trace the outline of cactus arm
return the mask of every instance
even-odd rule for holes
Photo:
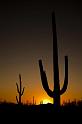
[[[44,78],[42,80],[43,87],[49,96],[53,98],[54,95],[53,95],[53,92],[49,89],[48,83],[45,71],[43,71]],[[44,80],[43,80],[44,79]]]
[[[43,69],[42,60],[39,60],[39,65],[41,77],[43,87],[49,96],[53,98],[53,93],[49,88],[47,79],[45,71]]]
[[[21,96],[23,95],[25,87],[24,87],[22,91]]]
[[[21,74],[19,74],[19,80],[21,83]]]
[[[21,78],[21,74],[19,74],[19,78],[20,86],[19,84],[20,88],[19,87],[20,91],[20,95],[21,93],[21,86],[22,88],[21,83],[22,85]]]
[[[68,56],[65,56],[65,78],[63,87],[60,91],[60,95],[61,95],[66,91],[68,84]]]
[[[17,92],[20,93],[19,88],[17,82],[16,84],[17,88]]]
[[[18,104],[19,102],[17,96],[16,95],[16,100]]]

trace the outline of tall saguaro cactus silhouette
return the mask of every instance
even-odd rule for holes
[[[53,91],[50,90],[48,84],[46,73],[44,69],[42,64],[42,60],[39,60],[39,64],[41,79],[43,87],[49,96],[53,98],[54,104],[55,107],[59,107],[60,105],[60,95],[61,95],[66,91],[68,83],[68,56],[65,56],[65,75],[64,84],[62,89],[60,89],[59,74],[58,59],[58,52],[57,41],[56,26],[55,19],[55,15],[53,11],[52,16],[52,25],[53,39],[53,71],[54,75],[53,73],[54,79],[54,87]]]
[[[22,83],[21,78],[21,74],[19,74],[19,82],[20,80],[19,84],[20,83],[18,88],[18,84],[16,82],[17,90],[17,91],[19,95],[19,100],[16,95],[16,97],[17,103],[20,104],[21,104],[21,98],[24,92],[24,87],[22,90]]]

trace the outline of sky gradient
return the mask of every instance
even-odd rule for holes
[[[64,95],[61,96],[63,102],[63,100],[74,99],[81,99],[82,97],[82,76],[81,78],[82,70],[82,2],[70,2],[65,1],[61,2],[53,0],[54,1],[51,0],[46,2],[44,1],[38,1],[19,2],[21,3],[13,2],[1,2],[0,5],[0,100],[5,100],[13,102],[16,102],[16,95],[18,95],[16,88],[16,82],[19,83],[19,78],[18,76],[20,72],[22,76],[23,87],[24,85],[25,87],[25,92],[22,98],[23,102],[30,101],[32,101],[33,96],[35,97],[37,105],[41,101],[45,99],[49,99],[51,101],[53,100],[48,96],[47,95],[43,88],[41,83],[39,70],[38,59],[42,59],[44,67],[46,71],[49,85],[52,90],[53,90],[53,74],[52,47],[52,41],[53,43],[52,34],[52,24],[51,15],[52,11],[55,11],[56,22],[57,32],[58,46],[59,58],[59,62],[60,84],[62,88],[64,77],[64,56],[68,54],[69,68],[69,79],[68,88]]]

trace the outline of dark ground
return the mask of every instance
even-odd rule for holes
[[[57,121],[57,124],[60,122],[63,123],[72,123],[73,120],[73,123],[77,123],[75,122],[79,123],[77,124],[82,123],[82,104],[77,105],[73,104],[67,104],[63,106],[62,105],[58,111],[57,111],[52,104],[48,104],[44,105],[45,104],[39,105],[29,105],[31,106],[25,105],[20,105],[9,103],[1,103],[0,106],[0,117],[1,122],[4,122],[5,121],[9,123],[21,123],[21,122],[29,124],[32,123],[45,123],[50,122],[50,124],[54,123],[55,124]]]

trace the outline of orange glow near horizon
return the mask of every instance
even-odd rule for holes
[[[25,86],[25,91],[23,96],[22,97],[22,102],[25,103],[30,102],[28,103],[33,103],[33,95],[34,97],[35,102],[36,100],[36,105],[40,104],[40,103],[42,100],[44,105],[45,104],[49,102],[49,103],[53,103],[53,98],[50,98],[45,91],[42,86],[40,79],[40,77],[36,79],[36,78],[33,79],[30,81],[26,79],[29,78],[29,76],[26,78],[23,74],[22,76],[22,85]],[[18,75],[16,80],[14,76],[13,80],[10,79],[12,78],[12,76],[9,80],[11,80],[11,82],[13,82],[13,84],[11,84],[7,86],[7,84],[5,87],[5,85],[2,87],[0,87],[0,102],[1,100],[4,101],[12,102],[16,103],[16,95],[18,96],[17,90],[16,87],[16,81],[19,85],[19,80]],[[77,92],[77,87],[73,87],[76,85],[74,83],[74,85],[72,84],[71,86],[71,82],[69,77],[69,82],[68,87],[65,93],[61,96],[60,95],[61,99],[61,104],[65,101],[77,99],[77,100],[81,99],[81,88],[79,88],[79,92],[77,94],[76,90]],[[49,86],[52,91],[53,86],[51,85],[54,83],[50,84],[49,76],[47,75],[49,82]],[[27,84],[27,82],[32,82],[32,80],[34,80],[35,84],[34,82],[32,86],[32,83]],[[7,81],[8,82],[9,82],[8,80],[6,77]],[[38,83],[37,81],[38,79]],[[62,86],[61,87],[62,89]]]
[[[38,93],[34,94],[34,100],[36,101],[36,105],[39,105],[41,101],[43,104],[52,103],[53,103],[53,98],[51,98],[47,95],[45,91],[42,91],[42,93],[36,94]],[[15,93],[11,94],[10,93],[10,92],[7,93],[6,91],[3,95],[2,93],[3,97],[2,100],[0,97],[0,101],[4,101],[16,103],[16,94],[18,97],[18,94],[17,93],[13,94]],[[60,100],[62,105],[64,101],[66,102],[70,100],[71,101],[75,99],[78,100],[82,98],[78,96],[74,97],[73,98],[72,94],[68,94],[71,92],[68,92],[63,95],[59,97],[62,98]],[[24,96],[22,96],[22,102],[26,104],[29,103],[31,103],[32,105],[33,101],[33,95],[29,93],[28,94],[24,94]]]

